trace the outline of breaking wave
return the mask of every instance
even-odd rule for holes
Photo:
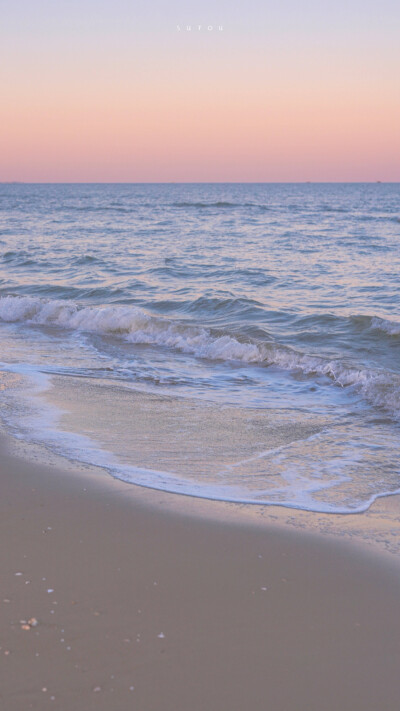
[[[166,347],[201,358],[217,361],[233,361],[265,366],[274,366],[289,371],[297,371],[306,376],[324,376],[342,388],[351,387],[373,406],[382,408],[395,417],[400,417],[400,376],[393,372],[349,365],[341,359],[329,359],[321,356],[304,353],[275,342],[242,340],[227,333],[219,333],[207,328],[191,326],[186,323],[152,315],[135,306],[82,306],[72,301],[50,300],[33,297],[7,296],[0,299],[0,320],[10,323],[22,322],[27,324],[61,328],[68,330],[115,336],[131,343]],[[400,323],[373,318],[370,327],[382,329],[391,334],[400,333]]]
[[[394,321],[377,317],[373,317],[371,320],[371,328],[382,332],[387,334],[391,336],[396,336],[400,335],[400,321]]]

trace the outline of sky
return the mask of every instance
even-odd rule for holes
[[[0,0],[0,180],[35,182],[215,182],[400,181],[400,3],[396,0],[338,0],[329,3],[315,0],[247,0],[239,4],[233,0],[130,0]]]

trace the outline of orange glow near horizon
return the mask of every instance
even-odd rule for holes
[[[384,58],[377,63],[355,60],[351,52],[337,61],[318,48],[301,55],[259,45],[254,46],[243,37],[236,45],[231,36],[214,37],[212,45],[202,46],[198,38],[190,39],[170,34],[166,41],[147,53],[145,41],[133,49],[126,48],[122,54],[81,51],[78,58],[70,52],[63,56],[54,50],[55,62],[49,61],[49,52],[11,56],[8,69],[0,69],[3,88],[0,110],[0,181],[120,182],[273,181],[400,181],[400,92],[395,87],[396,64],[391,62],[387,72]]]

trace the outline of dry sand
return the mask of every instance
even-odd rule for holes
[[[400,574],[396,565],[351,545],[294,529],[268,525],[236,524],[171,512],[157,493],[152,491],[145,502],[128,485],[25,461],[9,454],[3,442],[0,451],[1,500],[0,703],[1,711],[24,711],[28,709],[70,711],[255,711],[398,711],[400,702]]]

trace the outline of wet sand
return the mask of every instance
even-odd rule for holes
[[[396,563],[357,546],[281,525],[224,522],[185,514],[163,504],[169,497],[155,492],[135,498],[133,487],[117,482],[24,460],[9,454],[6,443],[0,444],[1,528],[0,708],[9,711],[57,709],[61,711],[128,711],[245,711],[397,711],[400,697],[400,622],[398,612],[400,573]]]

